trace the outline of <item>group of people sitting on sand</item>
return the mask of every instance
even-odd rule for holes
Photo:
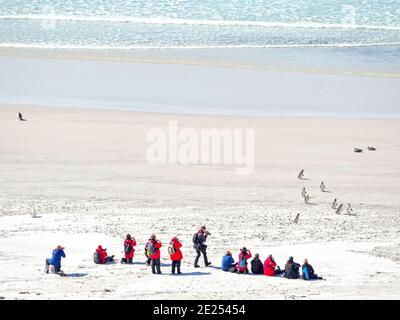
[[[263,264],[258,253],[256,253],[251,263],[251,273],[258,275],[275,276],[282,276],[288,279],[297,279],[301,278],[304,280],[319,280],[323,278],[315,274],[313,267],[309,264],[306,258],[301,268],[302,273],[300,277],[300,264],[294,262],[292,255],[286,263],[284,270],[279,267],[270,253]],[[240,251],[238,258],[239,258],[238,262],[235,262],[231,252],[228,250],[222,259],[221,270],[234,273],[242,273],[249,274],[248,261],[252,256],[251,251],[244,246]]]
[[[281,275],[289,279],[296,279],[300,278],[300,265],[294,262],[292,257],[290,257],[283,271],[278,267],[271,254],[262,264],[258,253],[251,262],[251,272],[254,274],[262,274],[270,276]],[[251,251],[243,247],[239,253],[239,261],[235,263],[230,251],[226,252],[222,259],[221,270],[245,274],[249,273],[248,266],[248,261],[252,256]],[[144,252],[146,259],[146,265],[151,266],[152,274],[161,274],[161,262],[160,264],[162,242],[158,240],[155,234],[152,234],[150,238],[146,243]],[[194,268],[199,268],[199,257],[203,255],[205,268],[212,264],[208,260],[206,250],[208,246],[204,244],[211,233],[207,231],[204,225],[193,235],[192,243],[197,255],[194,262]],[[171,262],[171,274],[182,274],[181,269],[181,263],[183,256],[181,249],[183,244],[175,235],[170,241],[168,245],[168,252]],[[46,273],[55,273],[61,275],[65,275],[61,269],[61,259],[66,257],[64,250],[65,248],[60,245],[53,250],[51,259],[46,259],[45,270]],[[119,262],[122,264],[132,264],[135,252],[136,240],[129,234],[127,234],[123,244],[124,250],[124,255]],[[95,264],[106,264],[114,261],[114,255],[108,255],[107,249],[100,245],[95,250],[93,259]],[[303,280],[322,279],[315,274],[313,269],[306,259],[301,267]]]

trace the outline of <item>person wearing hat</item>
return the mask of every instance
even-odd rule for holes
[[[181,274],[181,260],[183,259],[183,255],[180,248],[182,247],[182,243],[179,241],[178,237],[173,237],[170,242],[168,250],[170,254],[170,258],[172,262],[172,266],[171,273],[175,275],[175,268],[177,272],[177,274]]]
[[[290,256],[285,266],[285,268],[284,277],[288,279],[298,279],[300,276],[299,272],[300,264],[296,263],[293,258],[294,257]]]
[[[228,271],[232,272],[236,272],[237,270],[237,262],[236,264],[232,256],[232,253],[228,250],[224,256],[223,256],[221,265],[221,269],[226,272]]]
[[[51,268],[56,273],[60,273],[61,271],[61,259],[66,257],[64,250],[65,248],[60,245],[58,245],[52,252],[52,258],[50,259],[46,259],[45,269],[45,273],[49,273],[49,269]]]

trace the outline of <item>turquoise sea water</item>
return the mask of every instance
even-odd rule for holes
[[[400,4],[397,0],[231,0],[85,0],[0,0],[0,48],[45,48],[49,50],[60,49],[125,50],[133,53],[150,55],[155,54],[174,59],[224,61],[232,64],[271,65],[392,73],[400,73]]]

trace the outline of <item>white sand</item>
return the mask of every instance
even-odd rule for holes
[[[9,299],[119,298],[138,299],[214,299],[303,299],[346,299],[400,299],[400,215],[400,120],[314,119],[223,117],[171,115],[69,108],[54,108],[2,105],[0,109],[0,296]],[[195,128],[254,128],[256,136],[255,174],[248,176],[235,176],[233,166],[149,166],[145,159],[145,133],[151,127],[167,127],[169,119],[178,121],[179,126]],[[236,261],[239,247],[246,246],[263,259],[272,252],[281,267],[290,254],[300,263],[306,257],[325,281],[306,281],[224,273],[216,268],[193,269],[194,250],[190,247],[192,234],[202,224],[206,224],[213,235],[208,240],[210,260],[218,268],[225,249],[232,249]],[[144,263],[143,247],[151,232],[156,233],[165,245],[162,249],[162,262],[169,265],[166,244],[172,236],[177,235],[183,240],[183,277],[169,276],[169,267],[163,266],[164,275],[154,277]],[[94,265],[91,254],[100,243],[119,258],[122,254],[122,240],[127,231],[136,237],[139,243],[134,265]],[[65,245],[67,257],[63,262],[64,271],[76,276],[63,278],[42,273],[44,260],[58,243]],[[336,215],[330,207],[333,197],[344,203],[351,202],[356,216]],[[354,147],[366,148],[367,144],[377,146],[377,152],[352,153]],[[311,196],[311,205],[304,205],[300,193],[304,185]],[[305,169],[307,180],[297,180],[299,169]],[[320,193],[319,186],[322,179],[330,192]],[[16,116],[19,110],[29,121],[19,122]],[[29,217],[34,207],[41,217],[34,219]],[[298,226],[291,223],[297,213],[301,213]]]

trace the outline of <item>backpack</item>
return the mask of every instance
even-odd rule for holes
[[[156,253],[156,249],[153,242],[151,241],[150,240],[147,244],[146,248],[148,253],[149,256],[150,254],[150,256],[155,254]]]
[[[244,268],[246,268],[246,259],[245,255],[242,255],[242,256],[239,263],[239,267]]]
[[[174,255],[176,252],[176,250],[174,244],[171,243],[168,248],[168,252],[170,255]]]
[[[305,265],[302,269],[303,275],[303,279],[305,280],[309,280],[310,276],[309,278],[309,274],[308,269]]]
[[[130,254],[132,251],[132,247],[128,244],[126,244],[124,250],[126,254]]]
[[[195,244],[199,243],[198,242],[198,233],[197,232],[193,235],[192,242]]]
[[[94,252],[93,259],[95,264],[101,264],[101,262],[100,255],[96,252]]]

